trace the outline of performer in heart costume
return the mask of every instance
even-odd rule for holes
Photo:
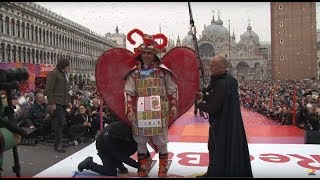
[[[186,47],[177,47],[168,52],[160,61],[157,54],[164,52],[167,45],[167,38],[162,34],[148,35],[137,29],[128,32],[127,38],[130,43],[135,44],[135,41],[130,37],[135,33],[139,34],[143,40],[143,44],[136,48],[134,54],[123,48],[117,48],[111,49],[101,55],[96,66],[96,79],[99,92],[104,101],[119,118],[120,120],[125,121],[132,126],[134,137],[138,144],[138,159],[140,167],[148,165],[146,154],[147,148],[146,144],[149,142],[155,150],[159,152],[159,177],[166,176],[168,168],[168,152],[167,148],[168,136],[168,129],[173,122],[190,108],[194,102],[196,93],[199,88],[199,75],[197,61],[195,52],[191,49]],[[147,168],[138,168],[138,176],[146,176],[148,173]],[[161,39],[162,43],[158,44],[155,39]]]

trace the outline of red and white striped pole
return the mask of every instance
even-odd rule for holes
[[[99,111],[100,117],[100,131],[102,131],[104,127],[103,124],[103,118],[102,114],[103,104],[103,100],[100,99],[100,107]]]
[[[294,87],[293,96],[293,120],[292,118],[293,121],[293,125],[296,125],[296,87]]]

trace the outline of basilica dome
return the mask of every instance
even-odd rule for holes
[[[243,43],[253,41],[255,43],[259,44],[259,37],[253,30],[252,32],[252,27],[250,25],[250,23],[247,28],[247,31],[240,36],[240,42],[245,42]]]
[[[206,26],[202,32],[203,37],[204,36],[211,37],[213,36],[222,38],[223,37],[228,37],[229,35],[229,30],[225,27],[223,26],[223,22],[220,18],[220,16],[219,15],[218,20],[214,20],[214,15],[213,17],[210,25]]]
[[[182,45],[192,45],[193,43],[192,33],[191,29],[188,33],[188,34],[182,41]]]

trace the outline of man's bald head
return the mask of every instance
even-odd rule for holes
[[[217,63],[224,67],[226,70],[227,66],[227,62],[226,58],[220,55],[217,55],[213,57],[212,60],[217,61]]]
[[[213,57],[210,60],[210,69],[211,75],[218,76],[224,74],[225,71],[227,67],[228,63],[226,59],[222,56],[221,55],[217,55]]]

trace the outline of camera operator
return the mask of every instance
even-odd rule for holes
[[[24,123],[22,123],[22,126],[32,129],[37,128],[34,132],[30,134],[27,138],[36,138],[39,140],[41,140],[51,134],[51,124],[48,106],[45,101],[45,97],[44,97],[43,93],[39,92],[35,94],[35,100],[34,102],[29,108],[27,112],[26,118]]]
[[[2,172],[3,160],[3,152],[8,150],[12,148],[16,145],[20,143],[21,141],[21,136],[17,134],[12,132],[6,128],[2,127],[2,124],[0,130],[0,169]],[[0,116],[2,116],[4,108],[4,106],[2,106],[3,102],[1,99],[0,104]],[[1,178],[1,173],[0,176]]]
[[[2,166],[2,162],[3,152],[11,148],[12,148],[13,152],[14,163],[13,170],[16,174],[17,177],[20,177],[20,167],[18,155],[18,149],[16,145],[21,142],[21,135],[25,137],[28,133],[18,126],[17,125],[17,119],[15,116],[15,111],[16,105],[19,100],[13,98],[18,96],[19,91],[18,91],[20,83],[18,82],[27,81],[29,77],[28,71],[24,68],[10,68],[8,69],[0,69],[0,90],[4,90],[6,95],[6,104],[4,101],[4,106],[2,103],[4,99],[0,101],[0,140],[0,153],[1,168]]]

